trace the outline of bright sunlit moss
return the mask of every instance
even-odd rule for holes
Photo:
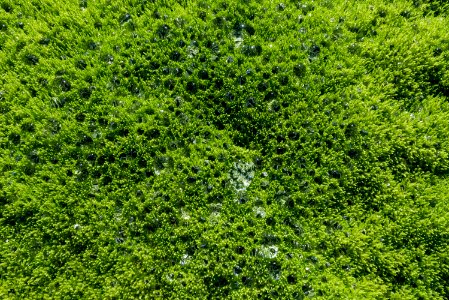
[[[0,299],[204,299],[447,299],[449,295],[449,104],[449,32],[448,5],[443,1],[220,1],[46,1],[0,1]]]

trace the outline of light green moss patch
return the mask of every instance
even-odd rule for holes
[[[0,0],[0,299],[224,299],[445,299],[449,297],[449,178],[449,71],[449,36],[448,5],[441,1],[287,1],[283,3],[270,1],[14,1]]]

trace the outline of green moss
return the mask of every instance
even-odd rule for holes
[[[448,6],[441,1],[326,1],[285,2],[255,1],[117,1],[0,1],[0,289],[1,299],[65,298],[84,299],[135,298],[223,298],[302,299],[306,297],[325,299],[445,299],[449,297],[448,196],[449,59]]]

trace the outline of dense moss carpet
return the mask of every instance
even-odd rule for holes
[[[445,1],[356,1],[330,0],[284,1],[250,0],[220,1],[156,0],[98,1],[0,0],[0,299],[449,299],[449,8]]]

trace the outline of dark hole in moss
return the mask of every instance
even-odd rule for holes
[[[27,54],[25,57],[27,63],[31,65],[35,65],[39,63],[39,58],[36,56],[32,54]]]

